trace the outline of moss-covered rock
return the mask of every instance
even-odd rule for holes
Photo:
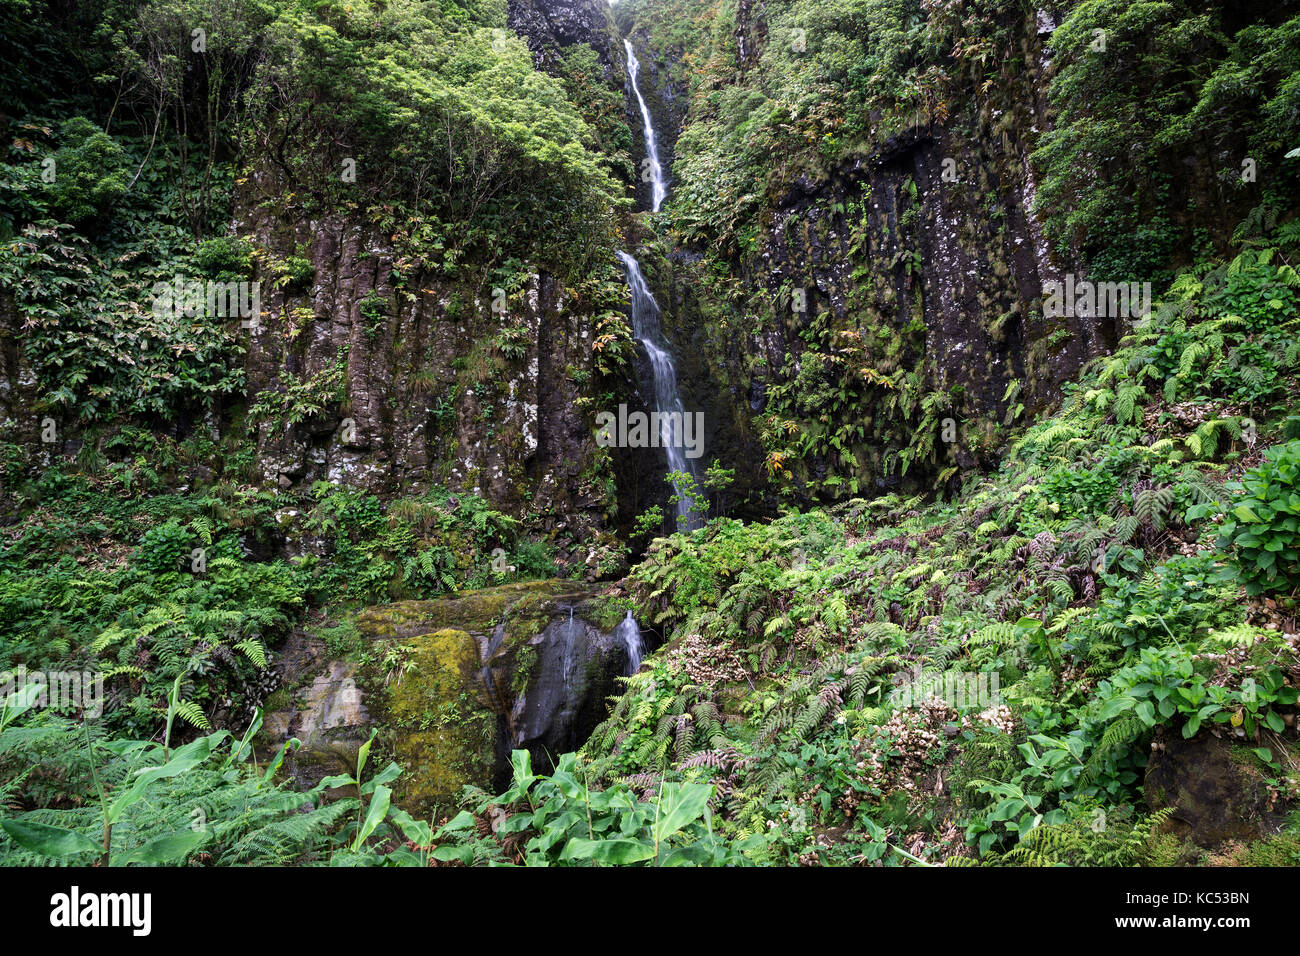
[[[406,638],[447,627],[456,627],[473,633],[489,631],[505,618],[508,610],[512,618],[537,619],[547,605],[557,599],[572,598],[580,599],[590,593],[564,581],[544,580],[512,583],[489,588],[463,592],[455,596],[422,601],[410,600],[366,609],[356,616],[356,626],[367,639]]]
[[[606,701],[627,667],[626,651],[613,633],[625,612],[624,603],[564,580],[513,583],[429,601],[406,601],[362,610],[353,621],[363,647],[343,661],[333,659],[326,642],[303,634],[304,649],[281,683],[298,688],[268,720],[267,751],[294,733],[305,741],[290,770],[310,785],[328,773],[354,770],[356,750],[375,726],[381,732],[372,761],[394,759],[404,768],[394,796],[409,811],[424,814],[452,809],[466,783],[488,788],[504,783],[510,750],[522,747],[534,752],[535,767],[545,768],[553,756],[581,745],[587,733],[606,716]]]
[[[493,767],[496,715],[483,701],[475,678],[480,666],[476,641],[466,630],[448,627],[412,638],[406,643],[407,655],[400,678],[388,688],[383,706],[386,734],[391,734],[395,758],[405,771],[397,785],[396,796],[403,805],[425,811],[451,806],[465,783],[488,784]]]

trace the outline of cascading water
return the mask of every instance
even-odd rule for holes
[[[572,682],[573,656],[574,652],[576,635],[574,613],[574,608],[570,606],[568,624],[565,635],[562,663],[562,673],[565,686],[570,686]]]
[[[635,620],[630,609],[625,618],[618,626],[615,631],[615,636],[622,642],[626,649],[628,660],[626,677],[636,674],[640,667],[644,652],[640,626]]]
[[[645,347],[652,369],[654,398],[653,411],[658,413],[660,441],[666,452],[670,472],[685,473],[698,480],[693,460],[687,458],[681,435],[673,435],[674,429],[667,413],[677,413],[679,421],[685,422],[685,410],[678,391],[674,361],[662,341],[660,325],[660,312],[636,260],[620,250],[617,254],[625,268],[631,297],[631,316],[634,337]],[[699,526],[699,518],[690,508],[691,501],[675,481],[674,489],[677,499],[676,509],[679,529],[692,530]]]
[[[675,365],[661,334],[659,308],[652,295],[636,260],[627,253],[617,252],[625,268],[631,297],[631,314],[634,336],[644,346],[652,368],[654,399],[653,411],[659,413],[660,444],[666,449],[669,471],[685,473],[698,480],[692,460],[686,458],[681,432],[675,436],[672,422],[664,413],[676,413],[680,422],[685,423],[685,411],[678,391]],[[639,89],[638,80],[640,65],[629,39],[625,39],[630,85],[638,103],[643,121],[647,168],[652,188],[652,211],[658,211],[666,195],[666,183],[659,158],[657,138],[646,102]],[[674,482],[678,529],[693,530],[699,526],[699,517],[691,511],[691,503],[678,483]]]
[[[492,673],[492,661],[504,641],[505,635],[505,622],[503,621],[495,627],[493,634],[486,647],[482,656],[481,677],[488,692],[489,698],[495,702],[499,702],[499,696]]]
[[[558,691],[563,695],[563,702],[559,710],[560,720],[567,725],[572,726],[580,706],[585,688],[585,680],[579,680],[581,673],[575,673],[577,660],[576,656],[579,628],[575,620],[575,609],[571,605],[568,609],[568,621],[561,638],[562,645]]]
[[[624,44],[627,56],[630,83],[634,94],[638,102],[643,121],[646,150],[646,164],[651,184],[651,210],[657,212],[666,196],[666,185],[658,153],[658,144],[647,105],[638,87],[639,62],[636,57],[630,40],[625,39]]]

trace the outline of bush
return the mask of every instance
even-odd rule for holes
[[[126,194],[128,179],[126,154],[120,145],[88,119],[78,116],[63,122],[60,132],[63,145],[54,155],[54,180],[50,187],[51,207],[70,223],[80,223],[103,214]]]
[[[1056,469],[1045,476],[1039,484],[1039,493],[1063,516],[1104,512],[1118,484],[1117,476],[1101,468],[1086,470],[1073,466],[1067,466]]]
[[[520,579],[556,577],[558,571],[554,558],[553,549],[544,541],[525,540],[518,544],[512,556],[512,562],[516,568],[516,573]]]
[[[150,575],[157,576],[179,571],[183,561],[197,544],[196,535],[181,526],[179,522],[174,519],[147,531],[141,540],[134,565]]]
[[[220,237],[201,242],[194,255],[195,266],[204,274],[210,278],[222,281],[230,281],[246,279],[252,274],[252,247],[248,242],[236,237]]]
[[[505,836],[515,834],[513,851],[525,865],[560,866],[640,865],[663,866],[744,866],[751,862],[747,854],[759,851],[766,839],[761,835],[730,845],[715,835],[709,801],[715,795],[713,786],[693,783],[663,783],[653,803],[642,801],[627,784],[615,784],[605,790],[589,790],[575,754],[562,754],[552,776],[533,774],[529,752],[518,750],[512,752],[512,787],[502,795],[484,800],[476,811],[481,814],[495,806],[506,818],[493,836],[480,837],[475,814],[465,810],[435,834],[441,844],[432,852],[435,859],[467,865],[504,862]]]
[[[292,256],[287,259],[284,265],[283,279],[285,288],[294,291],[302,291],[308,288],[314,282],[316,274],[315,267],[309,259],[301,256]]]
[[[1300,586],[1300,562],[1296,559],[1300,551],[1300,440],[1269,449],[1264,462],[1244,475],[1240,484],[1241,495],[1220,530],[1218,543],[1221,548],[1231,546],[1235,549],[1241,576],[1250,595],[1271,591],[1290,590]]]

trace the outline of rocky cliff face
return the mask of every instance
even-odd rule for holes
[[[501,297],[489,286],[403,269],[399,256],[378,230],[355,217],[329,216],[289,230],[273,212],[247,209],[239,228],[274,257],[304,249],[316,276],[309,286],[264,294],[261,327],[251,334],[248,359],[250,408],[271,408],[266,414],[253,414],[259,462],[266,479],[287,488],[327,479],[385,494],[417,494],[435,484],[482,495],[505,512],[542,514],[549,529],[583,535],[598,527],[608,503],[595,479],[594,444],[580,410],[582,371],[591,372],[592,322],[549,274],[533,273],[523,288]],[[297,421],[284,407],[296,398],[321,407]]]
[[[1107,350],[1117,338],[1113,321],[1083,317],[1047,319],[1042,306],[1043,286],[1071,268],[1050,256],[1032,208],[1035,185],[1028,158],[1039,132],[1051,123],[1043,94],[1051,26],[1029,18],[1017,27],[1017,63],[1000,71],[986,95],[959,97],[945,122],[918,126],[883,141],[873,152],[819,174],[805,174],[770,191],[755,226],[752,253],[727,262],[730,287],[705,291],[714,260],[679,250],[656,278],[656,291],[667,304],[664,327],[679,344],[679,367],[690,407],[704,408],[710,428],[707,454],[741,466],[740,488],[758,491],[766,484],[755,418],[771,408],[767,395],[773,385],[809,376],[803,361],[813,328],[831,326],[862,343],[875,371],[915,376],[912,399],[918,410],[892,424],[865,406],[856,415],[866,429],[851,451],[860,473],[882,489],[898,482],[898,466],[886,467],[885,458],[906,446],[909,429],[938,427],[938,417],[961,423],[961,438],[909,473],[911,480],[950,466],[973,467],[998,447],[1009,410],[1033,411],[1057,400],[1060,386],[1088,359]],[[737,6],[733,68],[742,85],[768,37],[761,2]],[[831,471],[830,462],[814,456],[801,480],[816,481]],[[663,122],[671,125],[674,112],[653,87]],[[939,414],[925,421],[919,409],[925,395]],[[665,142],[676,142],[676,130],[668,124]]]
[[[1050,118],[1042,95],[1052,23],[1032,16],[1019,26],[1018,62],[995,77],[986,95],[960,97],[945,122],[907,130],[844,165],[773,187],[754,222],[748,253],[721,263],[707,250],[630,242],[654,288],[688,408],[706,411],[706,456],[738,469],[737,494],[761,511],[772,506],[758,419],[772,410],[772,388],[809,377],[807,338],[818,321],[860,337],[876,370],[914,375],[913,407],[929,396],[942,416],[963,424],[963,437],[911,471],[909,480],[952,466],[970,467],[996,450],[1009,410],[1033,411],[1055,400],[1060,383],[1115,339],[1116,328],[1085,318],[1045,319],[1041,306],[1042,284],[1069,269],[1049,256],[1031,207],[1035,186],[1027,156]],[[592,536],[617,506],[625,522],[662,494],[654,454],[621,450],[614,456],[621,500],[616,504],[581,406],[591,401],[593,318],[549,275],[537,271],[494,313],[491,283],[412,270],[378,224],[355,211],[305,221],[252,203],[252,195],[281,195],[296,188],[264,169],[244,194],[237,229],[263,250],[264,319],[248,340],[248,403],[263,478],[289,489],[327,478],[387,494],[414,494],[434,484],[481,494],[504,511],[540,515],[545,530]],[[634,159],[643,155],[640,127],[609,7],[599,0],[511,0],[507,22],[526,40],[540,68],[554,69],[561,51],[577,43],[595,48],[610,82],[625,89]],[[616,15],[642,61],[641,85],[671,171],[679,130],[688,121],[687,51],[679,44],[656,48],[654,33],[626,10]],[[866,404],[839,416],[862,428],[849,451],[866,493],[900,480],[886,462],[917,429],[937,427],[916,410],[890,421]],[[0,403],[35,448],[40,429],[15,336],[0,351]],[[745,0],[735,7],[734,66],[742,84],[756,67],[769,33],[762,0]],[[273,289],[271,264],[299,253],[311,263],[311,281]],[[811,487],[834,470],[825,455],[813,455],[799,479]],[[642,408],[629,381],[628,401]]]
[[[595,534],[610,507],[610,489],[600,477],[590,427],[581,408],[592,396],[593,318],[552,276],[540,270],[503,296],[484,276],[456,279],[413,268],[376,223],[356,211],[291,224],[292,218],[247,199],[238,212],[237,230],[265,251],[261,279],[272,275],[265,266],[299,253],[309,259],[315,278],[300,287],[284,286],[263,295],[264,316],[248,342],[249,407],[270,406],[274,413],[250,415],[257,437],[258,459],[265,478],[289,489],[326,478],[383,494],[416,494],[434,484],[481,495],[506,513],[542,515],[542,529],[581,539]],[[559,50],[578,42],[592,45],[611,77],[622,68],[609,59],[615,50],[607,6],[594,0],[511,0],[508,23],[532,48],[539,69],[554,68]],[[295,188],[264,167],[244,191],[246,197],[282,194]],[[282,412],[295,396],[299,404],[319,406],[300,417]]]
[[[676,141],[689,110],[689,88],[684,71],[683,59],[686,52],[682,46],[655,47],[653,39],[645,28],[639,28],[631,16],[618,17],[620,31],[632,44],[641,67],[638,85],[644,98],[657,134],[660,161],[671,186],[671,172],[676,154]],[[635,166],[639,171],[646,156],[642,119],[624,61],[621,79],[627,103],[625,118],[629,128],[635,132],[633,154]],[[634,188],[638,209],[652,208],[650,183],[638,175]]]
[[[609,6],[601,0],[508,0],[508,26],[527,43],[539,68],[554,70],[561,49],[577,43],[588,43],[596,50],[602,63],[608,67],[622,60],[621,51],[616,51]]]

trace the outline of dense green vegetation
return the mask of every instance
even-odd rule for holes
[[[508,26],[506,0],[0,0],[0,865],[1073,865],[1300,863],[1300,19],[1293,4],[1049,3],[1051,69],[1040,55],[1037,6],[948,0],[621,0],[610,19],[643,50],[657,110],[677,94],[682,126],[661,214],[635,212],[641,120],[622,93],[621,36],[570,44],[544,65]],[[478,591],[554,578],[599,588],[610,631],[631,611],[661,639],[576,750],[538,767],[518,748],[501,759],[500,793],[472,784],[423,819],[397,803],[417,768],[376,728],[350,768],[304,785],[291,768],[300,739],[276,740],[263,760],[269,715],[304,686],[283,686],[278,667],[305,635],[335,662],[352,665],[368,694],[446,649],[400,729],[441,742],[448,723],[482,723],[493,654],[504,638],[504,615]],[[982,287],[961,301],[971,326],[1013,357],[1000,401],[940,374],[990,354],[937,355],[923,249],[1013,247],[1003,200],[1030,198],[1045,238],[1044,256],[1098,280],[1151,281],[1157,288],[1150,316],[1115,320],[1114,346],[1050,394],[1048,359],[1065,366],[1061,326],[1032,341],[1036,316],[993,308]],[[594,446],[594,413],[644,396],[615,249],[643,255],[664,312],[709,343],[696,365],[734,375],[720,405],[759,461],[714,457],[670,475],[700,527],[659,536],[678,498],[639,499],[619,526],[628,462]],[[503,622],[491,652],[463,621],[439,621],[419,659],[395,626],[377,638],[357,623],[368,608],[471,594],[492,610],[475,628]],[[920,159],[951,146],[970,177],[967,217],[989,228],[987,244],[967,222],[935,239]],[[1243,798],[1229,837],[1203,838],[1168,781],[1230,771]],[[177,279],[262,286],[257,316],[156,306]],[[15,673],[83,674],[104,695],[52,707]],[[415,446],[418,481],[397,469],[398,442],[344,435],[362,420]],[[511,647],[515,696],[536,677],[536,646]],[[289,435],[315,469],[306,480],[275,440]],[[889,167],[890,195],[874,195],[859,172]],[[427,437],[400,418],[404,405],[428,407]],[[556,459],[590,445],[582,470],[561,474]],[[844,283],[805,315],[796,296]]]
[[[950,503],[885,496],[752,525],[716,518],[704,531],[657,541],[632,577],[637,598],[676,638],[651,671],[642,672],[586,749],[594,773],[651,787],[653,780],[712,781],[727,795],[716,808],[723,833],[780,835],[761,857],[778,862],[837,863],[907,859],[890,848],[935,860],[980,853],[979,862],[1170,863],[1196,851],[1154,832],[1164,818],[1145,798],[1142,773],[1156,741],[1218,724],[1240,727],[1257,773],[1275,799],[1288,799],[1297,785],[1294,742],[1281,735],[1296,697],[1293,617],[1299,438],[1295,396],[1294,244],[1278,249],[1256,239],[1230,263],[1206,264],[1178,279],[1151,321],[1071,387],[1061,411],[1024,431],[995,475],[970,479]],[[941,693],[917,706],[898,706],[898,687],[938,687],[997,674],[1001,699],[954,707]],[[1226,375],[1244,353],[1280,348],[1279,361],[1243,384]],[[1241,293],[1262,279],[1276,298],[1253,301]],[[1171,336],[1179,336],[1179,355],[1161,367]],[[1098,811],[1123,829],[1089,827]]]

